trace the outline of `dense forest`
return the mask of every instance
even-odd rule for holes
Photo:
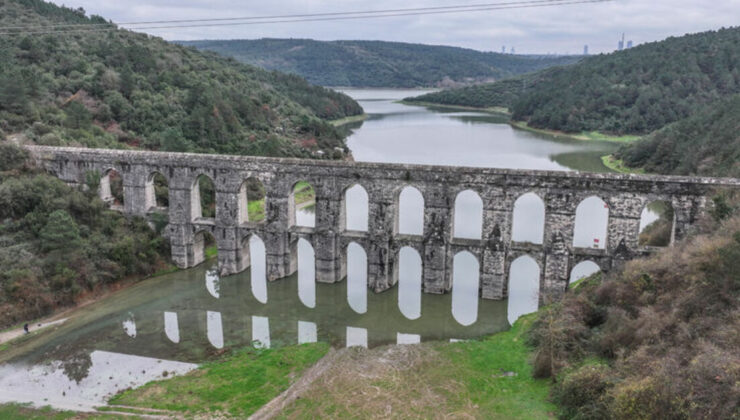
[[[687,35],[645,44],[624,51],[588,57],[573,65],[546,69],[514,81],[507,81],[425,95],[410,100],[482,107],[508,107],[514,120],[525,121],[532,127],[572,132],[597,131],[612,134],[648,134],[671,123],[685,118],[717,100],[740,92],[740,27]]]
[[[70,187],[56,178],[28,165],[26,151],[11,145],[0,143],[0,265],[0,329],[49,314],[55,309],[73,304],[80,297],[127,276],[148,275],[169,265],[169,244],[141,218],[128,219],[116,211],[108,210],[108,206],[98,198],[94,187],[85,192]]]
[[[220,40],[180,41],[179,43],[233,57],[242,62],[266,68],[300,75],[312,83],[324,86],[413,88],[420,87],[440,87],[496,80],[553,66],[573,63],[579,60],[581,56],[529,56],[484,52],[456,47],[377,41],[319,41],[307,39],[261,39],[257,40]]]
[[[54,145],[78,145],[90,147],[140,147],[163,150],[282,156],[314,156],[317,150],[332,151],[336,147],[344,147],[342,132],[326,121],[362,113],[361,107],[348,96],[310,84],[298,76],[265,71],[216,54],[172,44],[148,35],[113,28],[109,31],[4,35],[0,50],[0,136],[21,133],[39,144]],[[37,0],[0,0],[0,24],[4,27],[74,24],[106,24],[100,16],[86,17],[83,9],[72,9]]]
[[[728,419],[737,417],[740,400],[738,385],[740,378],[740,320],[738,309],[740,294],[740,219],[738,198],[725,193],[715,196],[711,216],[699,223],[696,235],[650,257],[631,261],[623,268],[604,275],[598,274],[571,288],[563,300],[541,309],[531,332],[531,342],[536,348],[535,375],[554,378],[552,395],[560,410],[559,418],[585,419]]]
[[[735,95],[705,107],[694,115],[665,127],[636,142],[624,146],[615,154],[628,167],[642,168],[648,172],[686,175],[693,174],[719,176],[740,177],[740,95]]]

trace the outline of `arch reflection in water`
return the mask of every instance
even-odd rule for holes
[[[345,226],[346,230],[355,231],[368,231],[368,195],[365,189],[360,184],[355,184],[355,185],[346,190],[344,197],[345,201],[344,211],[345,213]]]
[[[254,347],[261,348],[270,348],[270,337],[269,320],[267,317],[259,316],[252,316],[252,342]]]
[[[583,261],[575,266],[571,271],[569,279],[569,285],[581,279],[589,276],[593,274],[601,271],[600,267],[596,263],[592,261]]]
[[[168,339],[174,343],[179,343],[180,339],[178,320],[177,313],[173,312],[164,312],[164,325],[165,333]]]
[[[220,278],[218,274],[217,269],[215,267],[206,271],[205,276],[205,280],[206,288],[211,296],[215,298],[220,298]]]
[[[367,338],[367,329],[347,326],[346,329],[346,347],[358,346],[367,348],[368,339]]]
[[[298,275],[298,292],[301,302],[306,306],[313,309],[316,305],[315,265],[315,255],[313,247],[307,240],[300,238],[297,243]]]
[[[524,255],[519,257],[511,263],[509,277],[509,289],[508,308],[507,315],[509,323],[512,324],[521,316],[536,311],[538,307],[539,293],[540,268],[536,261],[528,255]]]
[[[399,252],[399,261],[397,266],[398,294],[398,305],[399,309],[404,316],[409,319],[418,319],[421,315],[422,270],[422,261],[420,255],[415,249],[406,246],[401,248]]]
[[[545,216],[545,207],[544,203],[540,197],[533,193],[526,193],[518,198],[514,204],[512,227],[512,241],[519,242],[527,242],[537,244],[543,244]]]
[[[453,316],[458,323],[465,326],[473,324],[477,320],[479,289],[479,264],[477,259],[474,255],[467,251],[463,251],[456,254],[453,260],[452,312]]]
[[[352,242],[347,246],[347,297],[350,307],[356,312],[361,314],[367,312],[367,256],[365,250],[358,243]]]
[[[421,336],[417,334],[410,334],[400,333],[401,332],[397,333],[397,339],[396,341],[398,345],[409,344],[417,344],[421,342]]]
[[[591,248],[606,249],[607,231],[609,212],[608,206],[601,198],[594,196],[583,199],[576,209],[575,223],[573,241],[573,246],[581,248]]]
[[[212,346],[218,349],[223,348],[224,344],[222,322],[221,312],[207,311],[206,316],[206,325],[207,335],[208,339]]]
[[[396,218],[397,226],[397,232],[400,234],[415,235],[423,235],[424,217],[424,207],[425,205],[423,196],[419,190],[410,186],[403,188],[399,195],[398,204],[398,214]]]
[[[298,344],[309,343],[313,343],[317,342],[317,326],[314,322],[302,321],[298,321]]]
[[[482,238],[483,206],[482,200],[478,194],[471,190],[464,190],[458,194],[455,200],[453,228],[453,237],[457,238],[478,239]]]
[[[137,334],[135,319],[133,313],[129,312],[128,317],[122,322],[122,326],[125,333],[130,337],[135,338]]]
[[[252,235],[249,240],[250,263],[250,276],[251,290],[254,297],[261,303],[267,303],[268,298],[267,293],[266,262],[266,251],[264,242],[256,235]]]

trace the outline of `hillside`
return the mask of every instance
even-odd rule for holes
[[[740,220],[737,197],[717,195],[711,220],[703,220],[701,232],[650,257],[631,261],[622,269],[587,279],[568,292],[563,300],[540,310],[530,339],[537,347],[534,370],[537,376],[555,378],[552,395],[560,410],[559,417],[577,419],[728,419],[737,417],[740,400],[738,385],[740,378],[740,306]]]
[[[260,39],[256,40],[220,40],[180,41],[179,43],[233,57],[240,61],[268,69],[297,74],[306,78],[309,82],[324,86],[413,88],[418,87],[440,87],[496,80],[557,65],[569,64],[579,60],[579,56],[547,57],[504,54],[454,47],[378,41],[319,41],[307,39]]]
[[[710,105],[693,115],[659,130],[635,143],[623,146],[616,154],[617,158],[622,160],[627,167],[641,168],[649,172],[682,175],[692,174],[735,177],[740,177],[740,95],[735,95]]]
[[[4,35],[0,54],[0,136],[22,132],[40,144],[67,144],[94,147],[142,147],[151,149],[282,156],[310,156],[319,149],[330,151],[335,147],[344,147],[343,134],[326,121],[362,113],[361,107],[348,96],[306,83],[301,77],[270,72],[210,53],[168,43],[161,39],[123,30],[89,32]],[[99,24],[107,22],[100,16],[86,17],[83,10],[61,7],[38,0],[0,0],[0,25],[7,27],[70,24]]]
[[[573,65],[546,69],[514,81],[506,81],[425,95],[408,100],[436,103],[484,107],[508,107],[514,120],[527,122],[532,127],[573,133],[595,131],[611,134],[647,134],[688,116],[714,101],[740,92],[740,27],[736,27],[676,37],[609,54],[588,57]]]
[[[0,314],[0,329],[22,322],[27,322],[49,314],[59,308],[72,305],[81,297],[100,290],[123,278],[138,278],[152,274],[161,269],[169,267],[169,244],[141,218],[128,219],[116,211],[109,210],[93,189],[84,192],[67,185],[62,181],[26,163],[27,151],[0,142]]]

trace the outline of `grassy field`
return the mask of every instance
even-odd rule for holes
[[[7,420],[65,420],[69,419],[82,420],[107,420],[124,419],[131,420],[139,418],[135,416],[128,416],[117,414],[87,413],[81,413],[70,411],[58,411],[49,407],[35,408],[26,404],[8,403],[6,404],[0,404],[0,419]]]
[[[221,360],[207,363],[189,374],[165,380],[152,382],[142,387],[114,396],[109,403],[128,406],[161,409],[194,415],[206,413],[210,416],[220,415],[237,418],[245,418],[285,390],[300,376],[303,371],[314,364],[325,355],[329,347],[326,343],[283,347],[279,349],[265,350],[251,348],[237,351]]]
[[[642,169],[631,168],[624,165],[622,160],[614,158],[614,155],[606,155],[601,158],[604,165],[612,170],[616,172],[623,173],[643,174],[646,172]]]
[[[604,141],[622,143],[626,143],[635,141],[641,138],[641,136],[632,135],[614,136],[594,131],[590,132],[574,133],[568,133],[531,127],[526,122],[518,121],[511,121],[510,124],[516,128],[533,132],[557,137],[568,138],[585,141]]]
[[[349,349],[291,405],[279,417],[287,419],[318,418],[439,418],[540,419],[552,417],[555,407],[548,401],[549,381],[532,379],[530,362],[530,350],[524,342],[524,335],[535,318],[530,315],[519,320],[510,331],[497,334],[481,340],[455,343],[428,343],[411,346],[390,346],[369,350],[358,348]]]
[[[296,205],[298,205],[309,202],[315,201],[315,192],[312,186],[308,182],[304,181],[299,181],[294,187],[294,201]]]

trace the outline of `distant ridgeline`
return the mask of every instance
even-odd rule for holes
[[[714,164],[734,156],[737,163],[739,146],[737,125],[728,122],[740,120],[740,110],[730,98],[740,91],[740,29],[736,27],[665,39],[615,53],[588,57],[570,66],[552,68],[495,83],[448,90],[407,99],[413,101],[479,107],[505,107],[511,111],[513,120],[526,122],[530,127],[576,133],[596,131],[617,135],[631,134],[646,135],[697,113],[693,122],[721,120],[729,123],[721,126],[701,125],[706,129],[713,129],[714,137],[693,131],[690,123],[678,124],[640,143],[630,146],[634,151],[623,150],[619,155],[625,157],[627,163],[666,173],[693,173],[739,176],[738,164],[722,163],[720,168]],[[728,140],[721,149],[713,149],[706,142],[712,139],[716,144],[719,138]],[[726,106],[727,110],[713,114],[712,109]],[[701,149],[701,159],[693,153]]]
[[[324,86],[361,87],[383,87],[406,88],[451,86],[496,80],[553,66],[573,63],[579,60],[581,56],[534,56],[494,53],[454,47],[378,41],[319,41],[307,39],[260,39],[256,40],[221,40],[177,41],[177,43],[215,52],[233,57],[239,61],[274,70],[297,74],[306,78],[309,82]]]
[[[210,53],[172,44],[158,38],[123,30],[62,34],[24,34],[4,36],[0,48],[0,138],[20,132],[41,145],[79,145],[91,147],[137,147],[157,150],[211,152],[252,155],[287,156],[331,156],[337,147],[344,147],[343,133],[326,121],[363,113],[361,107],[348,96],[308,83],[299,76],[270,72]],[[0,0],[0,26],[7,27],[71,24],[105,24],[106,20],[98,16],[86,17],[83,9],[72,9],[37,0]],[[320,149],[328,153],[317,154]]]

